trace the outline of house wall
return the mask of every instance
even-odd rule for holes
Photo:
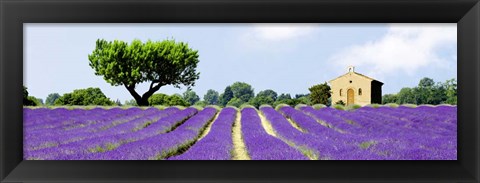
[[[372,90],[372,80],[356,74],[352,72],[345,75],[330,82],[332,99],[332,105],[336,103],[337,101],[342,100],[346,105],[347,101],[347,90],[351,88],[354,89],[354,103],[362,106],[366,105],[371,104]],[[362,88],[362,95],[359,95],[358,89]],[[378,94],[378,92],[373,92],[375,98]],[[342,95],[340,96],[339,90],[342,89]],[[381,99],[381,84],[380,86],[380,101]],[[375,89],[379,89],[376,86]],[[352,81],[352,83],[349,82]]]

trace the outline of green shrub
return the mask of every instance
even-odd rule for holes
[[[402,106],[408,107],[415,108],[418,106],[414,104],[402,104]]]
[[[322,104],[316,104],[312,106],[313,108],[318,110],[319,109],[326,107],[328,107],[326,105]]]
[[[344,105],[336,104],[332,106],[334,107],[333,108],[340,110],[345,110],[345,109]]]
[[[385,105],[385,106],[394,107],[398,107],[399,105],[395,103],[388,103],[386,104]]]
[[[363,107],[357,104],[350,104],[352,105],[348,105],[343,109],[348,110],[353,110]]]

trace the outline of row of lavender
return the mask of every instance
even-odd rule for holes
[[[298,110],[287,106],[276,110],[270,107],[263,107],[259,110],[247,107],[239,111],[233,108],[228,107],[218,111],[214,108],[208,107],[200,111],[194,108],[179,109],[169,108],[162,110],[151,108],[144,110],[136,108],[125,109],[94,109],[90,110],[42,109],[24,109],[24,159],[44,159],[67,160],[99,159],[116,160],[157,159],[180,160],[230,160],[235,152],[232,141],[232,127],[236,122],[241,124],[241,135],[249,160],[268,160],[272,159],[285,160],[328,159],[336,160],[399,159],[456,159],[456,107],[441,106],[437,107],[397,108],[384,107],[376,108],[365,107],[352,111],[343,111],[330,108],[314,109],[308,106],[302,107]],[[272,128],[268,134],[266,124]],[[210,131],[204,130],[211,124]]]

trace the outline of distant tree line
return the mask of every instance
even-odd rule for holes
[[[208,105],[229,106],[234,106],[239,107],[243,105],[251,105],[258,107],[265,104],[275,106],[279,104],[285,104],[293,106],[300,104],[312,105],[318,103],[329,105],[330,92],[330,88],[326,83],[313,86],[309,89],[311,93],[305,94],[297,94],[293,97],[289,94],[283,93],[279,94],[272,89],[268,89],[261,91],[255,95],[253,87],[249,84],[244,82],[236,82],[231,85],[227,86],[222,94],[210,88],[203,97],[203,101],[192,89],[187,89],[182,95],[178,94],[169,95],[161,93],[155,93],[147,99],[150,106],[160,105],[169,106],[189,106],[193,105],[204,106]],[[54,93],[49,94],[46,99],[45,105],[55,105],[59,106],[66,105],[92,105],[115,106],[120,106],[124,105],[131,106],[138,106],[138,101],[134,99],[128,100],[122,104],[118,99],[115,101],[110,100],[99,88],[88,88],[86,89],[77,89],[72,92],[61,95]],[[26,98],[24,96],[24,105],[39,105],[39,99],[30,96]],[[29,96],[24,87],[24,95]]]
[[[452,79],[442,82],[435,83],[433,79],[425,77],[419,81],[419,84],[415,87],[411,88],[407,87],[402,88],[397,94],[389,94],[383,95],[382,100],[383,104],[389,103],[404,104],[430,104],[434,105],[443,104],[448,104],[457,105],[457,83],[456,79]]]

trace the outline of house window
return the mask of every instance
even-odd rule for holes
[[[358,91],[358,94],[361,95],[362,95],[362,91],[361,87]]]
[[[341,88],[339,92],[340,96],[342,96],[342,90]]]

